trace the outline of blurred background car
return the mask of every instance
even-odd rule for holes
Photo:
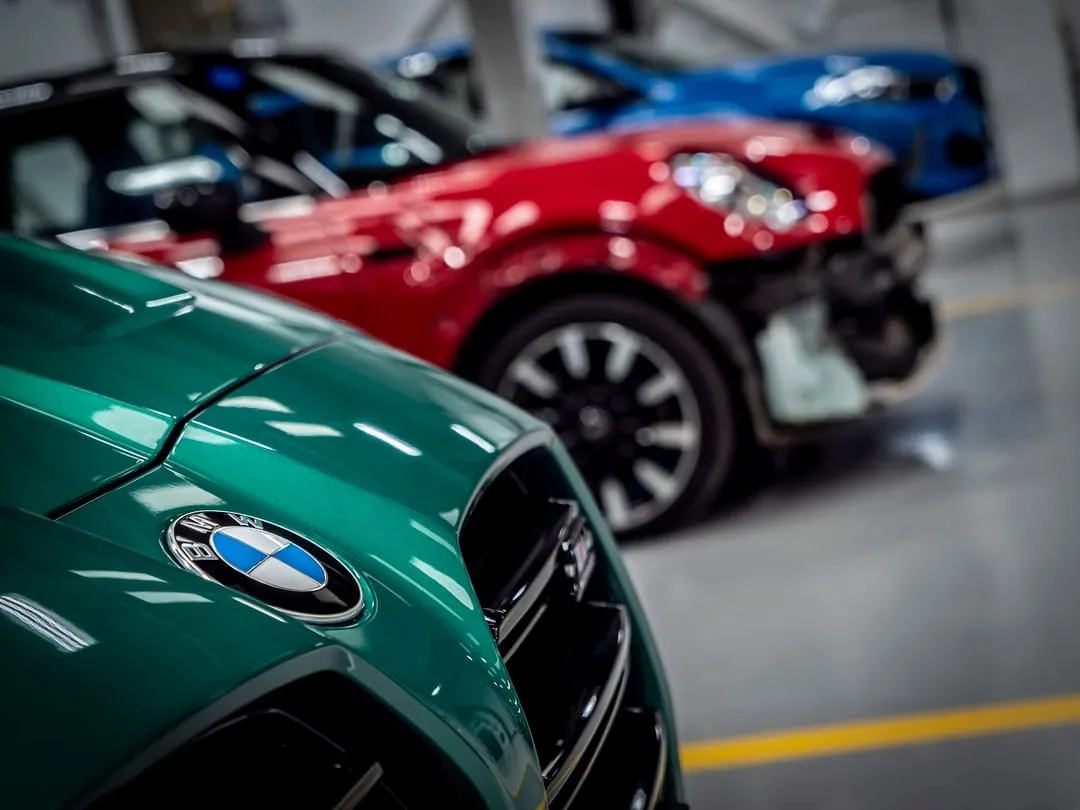
[[[818,55],[788,55],[719,65],[674,49],[665,49],[637,38],[584,29],[548,29],[540,37],[542,57],[540,79],[553,130],[565,133],[647,126],[663,121],[745,115],[798,121],[851,130],[890,148],[904,170],[913,200],[972,190],[995,177],[981,76],[977,68],[946,55],[926,52],[844,50]],[[480,117],[483,113],[468,40],[438,42],[384,59],[383,63],[403,77],[415,79]]]
[[[490,394],[304,308],[139,261],[120,262],[6,235],[0,237],[0,418],[12,459],[0,473],[0,531],[9,556],[0,579],[0,634],[9,660],[2,714],[15,745],[0,776],[7,802],[26,808],[240,806],[509,808],[627,806],[679,807],[683,793],[670,700],[654,643],[609,533],[584,483],[549,428]],[[275,768],[271,782],[248,778],[252,768]]]
[[[751,120],[518,144],[487,144],[482,132],[414,98],[413,88],[335,59],[300,53],[238,59],[227,52],[170,52],[168,69],[116,76],[101,90],[95,72],[52,79],[49,99],[0,113],[17,134],[0,156],[15,232],[144,255],[286,295],[358,325],[374,335],[490,388],[552,425],[570,450],[617,533],[645,533],[706,512],[755,447],[791,442],[815,426],[863,417],[890,392],[919,377],[938,342],[932,308],[916,287],[924,258],[921,231],[901,221],[904,187],[888,153],[867,148],[857,137]],[[79,174],[59,158],[63,146],[89,171],[80,223],[33,223],[34,214],[73,205]],[[302,216],[264,205],[289,193],[286,179],[324,193]],[[214,122],[218,103],[237,119],[228,128]],[[31,172],[32,159],[51,149],[54,157]]]

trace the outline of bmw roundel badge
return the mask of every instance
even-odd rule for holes
[[[169,527],[166,540],[167,551],[180,565],[206,578],[256,599],[282,612],[307,622],[321,624],[338,624],[354,620],[364,609],[363,593],[356,575],[334,555],[308,538],[274,523],[245,515],[221,511],[201,511],[186,514],[176,519]]]

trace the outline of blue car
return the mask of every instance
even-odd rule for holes
[[[856,132],[890,148],[906,171],[912,199],[925,199],[969,190],[994,178],[995,171],[981,78],[976,68],[947,56],[920,52],[847,52],[840,54],[776,57],[724,66],[698,64],[683,56],[666,53],[642,41],[589,31],[551,29],[542,33],[542,86],[554,131],[567,134],[606,129],[646,127],[679,119],[734,115],[793,120]],[[422,48],[387,59],[384,66],[456,101],[478,116],[483,114],[471,65],[470,43],[462,39]]]

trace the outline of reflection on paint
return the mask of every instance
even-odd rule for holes
[[[354,427],[365,434],[377,439],[407,455],[412,456],[421,456],[421,451],[412,445],[397,437],[375,426],[364,423],[354,423]]]
[[[93,579],[111,579],[127,581],[142,581],[163,583],[165,580],[150,574],[134,571],[102,570],[71,570],[71,573],[81,577]]]
[[[128,595],[147,603],[152,604],[195,603],[212,603],[212,600],[205,596],[198,594],[187,592],[149,591],[129,591]]]
[[[160,514],[186,507],[195,507],[206,508],[225,503],[221,498],[193,483],[186,482],[173,484],[146,486],[132,490],[131,497],[151,512]]]
[[[97,424],[108,431],[140,446],[154,451],[163,439],[170,427],[169,421],[142,411],[118,405],[114,405],[93,413],[91,418]]]
[[[60,652],[73,653],[96,644],[97,640],[64,618],[34,601],[15,593],[0,594],[0,613],[12,621],[52,644]]]

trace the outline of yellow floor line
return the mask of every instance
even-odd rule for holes
[[[935,712],[878,718],[687,743],[681,747],[681,761],[685,772],[689,773],[737,768],[850,753],[863,752],[1070,725],[1080,725],[1080,693],[1044,698],[986,705]]]
[[[946,320],[955,320],[1044,304],[1080,297],[1080,279],[1065,279],[1063,280],[1029,285],[998,294],[947,303],[942,306],[942,312]]]

